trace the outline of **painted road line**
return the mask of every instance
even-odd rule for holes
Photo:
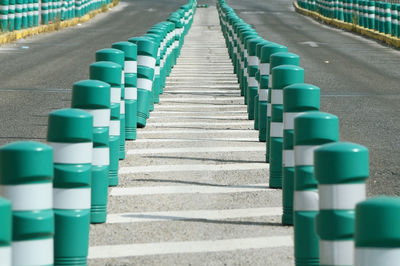
[[[115,187],[111,189],[110,196],[135,196],[150,195],[173,194],[215,194],[238,193],[257,192],[270,190],[267,183],[262,183],[258,184],[232,185],[191,185],[169,186],[152,186],[130,187]]]
[[[151,125],[153,127],[161,127],[182,126],[200,126],[198,127],[205,126],[249,126],[254,125],[254,121],[252,121],[246,120],[248,121],[243,121],[223,122],[201,122],[197,121],[193,122],[184,122],[186,121],[180,122],[152,122]]]
[[[179,138],[147,138],[141,139],[139,138],[134,141],[134,143],[151,143],[156,142],[154,143],[165,142],[198,142],[211,141],[232,142],[255,142],[259,143],[258,138],[254,137],[255,138],[185,138],[187,139]]]
[[[265,208],[232,209],[214,210],[195,210],[173,211],[151,212],[116,213],[107,215],[107,223],[113,224],[114,223],[136,223],[140,222],[169,221],[201,220],[218,220],[233,219],[255,217],[280,216],[282,215],[282,207],[267,207]]]
[[[269,236],[267,237],[243,238],[219,240],[191,241],[173,242],[148,243],[138,244],[115,245],[95,246],[89,248],[89,253],[88,258],[91,259],[118,258],[122,257],[143,256],[170,254],[198,253],[213,252],[222,252],[240,250],[288,247],[293,247],[293,240],[292,236]]]
[[[171,105],[165,105],[161,104],[156,107],[158,109],[171,109],[175,108],[190,109],[192,110],[196,108],[200,109],[204,109],[217,108],[215,109],[222,108],[244,108],[244,106],[239,104],[221,105],[202,104],[202,105],[189,104],[185,104],[175,105],[177,104]]]
[[[211,164],[184,164],[162,165],[141,166],[127,167],[121,167],[119,173],[122,174],[148,173],[171,172],[194,172],[203,171],[207,172],[216,171],[228,171],[261,170],[269,170],[269,164],[263,163],[238,163],[236,164],[217,164],[219,165]]]
[[[259,146],[232,147],[195,147],[173,148],[160,148],[152,149],[148,148],[144,149],[129,149],[127,152],[128,155],[152,154],[157,154],[180,153],[212,153],[235,152],[252,152],[265,151],[265,145]]]
[[[205,110],[200,111],[200,110],[195,112],[191,111],[183,111],[185,110],[179,111],[166,111],[168,110],[162,111],[158,111],[157,109],[157,112],[153,112],[150,118],[151,119],[152,117],[156,117],[156,115],[163,114],[173,114],[190,115],[202,113],[200,114],[206,114],[210,113],[215,114],[215,111],[203,111]],[[232,110],[218,111],[218,114],[227,114],[225,117],[230,117],[228,114],[236,114],[240,113],[247,114],[247,112],[243,107],[243,110]]]
[[[164,120],[173,118],[184,119],[191,119],[218,120],[249,120],[246,118],[248,117],[244,115],[242,116],[168,116],[167,118],[164,116],[155,116],[151,115],[153,116],[148,120],[149,122],[155,120],[161,119]]]
[[[257,131],[245,129],[239,129],[235,130],[231,129],[211,129],[203,128],[205,129],[184,128],[186,129],[176,130],[168,130],[164,129],[156,130],[147,130],[139,131],[141,135],[156,134],[160,135],[177,134],[207,134],[207,135],[211,134],[215,134],[219,133],[224,134],[233,134],[235,133],[246,134],[246,136],[249,136],[249,134],[258,135]]]
[[[176,85],[170,86],[172,85],[166,85],[166,89],[188,89],[193,89],[191,88],[198,89],[206,89],[210,91],[214,89],[223,89],[221,90],[228,89],[235,89],[239,88],[239,84],[238,83],[234,83],[236,84],[230,86],[226,85],[200,85],[196,84],[192,85]]]
[[[193,102],[206,101],[211,101],[209,100],[218,101],[239,100],[241,100],[243,101],[243,97],[233,96],[232,97],[216,96],[211,95],[207,97],[164,97],[163,98],[163,102],[166,103],[164,102],[189,101]]]

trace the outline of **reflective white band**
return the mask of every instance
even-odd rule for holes
[[[125,73],[130,74],[136,74],[137,72],[137,61],[125,61],[124,67]]]
[[[245,62],[241,61],[241,69],[244,69],[244,63]]]
[[[125,83],[125,74],[124,70],[122,70],[121,75],[121,85],[124,85]]]
[[[120,103],[121,97],[121,88],[119,87],[111,87],[111,93],[110,97],[111,99],[111,103]]]
[[[271,91],[271,103],[274,104],[283,104],[283,90],[279,90],[273,89]]]
[[[0,6],[0,11],[8,11],[9,10],[9,6],[1,5]]]
[[[263,63],[261,64],[260,65],[260,75],[269,75],[270,73],[270,64],[268,63]]]
[[[283,166],[286,167],[293,167],[295,166],[294,161],[294,150],[283,150]]]
[[[47,10],[42,10],[41,13],[44,14],[49,14],[49,11]],[[15,16],[18,17],[19,17],[19,16],[18,12]]]
[[[258,64],[258,57],[256,56],[249,56],[248,59],[248,65],[251,66],[258,66],[259,62]]]
[[[281,122],[271,122],[270,137],[283,137],[283,123]]]
[[[320,265],[353,265],[354,253],[354,244],[353,240],[337,241],[328,241],[320,239]],[[379,263],[375,265],[383,265]]]
[[[244,68],[244,77],[247,78],[249,77],[248,74],[247,68]]]
[[[244,49],[244,56],[245,60],[246,60],[248,56],[247,49]],[[244,45],[243,46],[244,48]]]
[[[152,89],[152,81],[148,79],[140,78],[138,78],[137,81],[137,88],[139,89],[143,89],[149,91],[153,90]]]
[[[14,14],[10,14],[7,16],[11,19],[14,19],[15,17],[15,15]]]
[[[93,148],[93,152],[92,163],[93,166],[98,166],[109,165],[109,148],[107,147],[103,148]]]
[[[269,103],[267,103],[267,117],[271,117],[272,111],[272,105]]]
[[[126,101],[122,100],[120,102],[120,114],[125,114],[125,102]]]
[[[33,6],[34,8],[33,3],[29,3],[28,6],[28,8],[33,8]]]
[[[12,202],[12,211],[24,211],[37,210],[52,209],[53,205],[52,193],[52,189],[53,184],[51,183],[45,183],[13,185],[0,185],[0,195],[8,199]]]
[[[11,266],[12,265],[11,260],[12,262],[12,251],[11,246],[2,246],[4,247],[0,247],[0,260],[2,264],[3,265],[7,266]]]
[[[15,7],[16,5],[16,9],[23,9],[23,5],[21,4],[16,4]],[[44,6],[44,4],[41,5]]]
[[[17,18],[22,18],[22,13],[16,13],[15,16]],[[41,12],[47,14],[45,13],[49,13],[47,11],[45,12],[46,11]]]
[[[284,130],[285,129],[290,130],[294,130],[294,121],[295,117],[299,115],[304,114],[304,112],[296,112],[292,113],[288,112],[284,112],[283,115]]]
[[[361,184],[334,184],[330,185],[322,184],[318,185],[319,192],[320,196],[320,204],[319,202],[320,209],[326,209],[353,210],[357,203],[366,199],[366,187],[364,183]]]
[[[355,257],[354,266],[373,266],[377,265],[382,266],[395,266],[399,264],[400,258],[400,248],[386,248],[388,247],[383,248],[375,247],[377,248],[369,247],[355,247]]]
[[[304,191],[295,191],[294,194],[294,211],[318,211],[318,199],[319,195],[317,190],[308,190]]]
[[[272,73],[269,77],[269,82],[268,87],[271,88],[272,88],[272,81],[273,77]]]
[[[68,189],[54,188],[53,191],[53,203],[54,201],[53,209],[90,209],[91,205],[91,188]]]
[[[386,8],[388,9],[385,9],[385,13],[391,13],[391,9],[390,8]]]
[[[319,147],[318,145],[308,146],[310,145],[296,145],[294,146],[295,156],[295,165],[298,166],[313,166],[314,162],[314,155],[313,153],[315,149]]]
[[[125,87],[125,99],[128,100],[137,100],[137,88],[133,87]]]
[[[110,126],[109,135],[112,136],[120,136],[120,121],[118,120],[111,120],[110,122]]]
[[[138,55],[137,58],[137,63],[139,66],[143,66],[148,67],[154,69],[156,63],[156,59],[150,56],[146,56]]]
[[[259,101],[267,101],[268,99],[268,90],[266,89],[262,89],[260,90],[259,91]]]
[[[91,163],[92,157],[92,148],[93,144],[92,142],[76,143],[65,143],[47,142],[53,149],[53,159],[54,163],[71,164],[84,164]]]
[[[93,127],[109,127],[110,123],[110,109],[84,109],[84,111],[88,112],[93,115]]]
[[[258,87],[258,82],[255,77],[249,77],[248,80],[248,87]]]
[[[53,248],[54,250],[53,238],[46,239],[31,240],[21,241],[12,241],[12,259],[13,265],[53,265],[54,257]]]
[[[160,75],[160,66],[156,66],[155,71],[155,75]]]

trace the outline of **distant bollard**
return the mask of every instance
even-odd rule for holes
[[[1,0],[0,3],[0,32],[7,32],[8,30],[8,18],[9,4],[9,0]]]
[[[295,257],[296,265],[319,265],[319,245],[317,233],[315,231],[315,218],[318,212],[318,200],[317,181],[314,176],[314,150],[325,143],[334,142],[339,140],[339,121],[337,117],[328,113],[316,112],[309,112],[297,116],[294,120],[294,153],[295,164],[294,187],[294,229],[295,251]]]
[[[53,186],[52,182],[54,169],[53,168],[53,149],[49,146],[39,142],[26,141],[12,143],[5,145],[0,148],[0,196],[4,197],[11,201],[13,213],[12,224],[12,265],[52,265],[54,260],[53,244],[54,226],[53,199]]]
[[[125,106],[125,138],[128,140],[135,140],[137,135],[137,130],[136,132],[137,124],[137,48],[136,44],[129,42],[119,42],[113,44],[112,47],[120,50],[124,52],[125,58],[124,74],[125,84],[124,92]]]
[[[89,113],[79,109],[74,109],[63,109],[54,111],[49,114],[47,138],[48,144],[53,147],[54,174],[53,191],[53,202],[55,226],[54,243],[54,263],[57,265],[86,265],[89,245],[89,233],[91,198],[91,168],[93,144],[93,116]]]
[[[368,28],[373,30],[375,27],[375,2],[373,1],[368,1]]]
[[[270,143],[270,167],[269,186],[272,188],[282,188],[282,163],[283,141],[283,91],[284,87],[297,83],[304,83],[304,70],[298,66],[292,65],[281,65],[276,67],[272,68],[272,78],[271,101],[271,123],[269,145]],[[284,54],[290,56],[289,52]]]
[[[259,37],[257,33],[254,30],[253,32],[249,32],[244,34],[242,38],[243,42],[243,63],[244,68],[243,75],[244,75],[242,81],[244,85],[243,89],[244,91],[245,100],[245,104],[248,106],[250,102],[249,101],[249,89],[248,89],[250,78],[248,70],[249,57],[248,55],[249,49],[248,44],[248,40]]]
[[[85,80],[74,83],[72,94],[72,102],[71,106],[74,108],[79,108],[85,110],[93,115],[93,141],[91,187],[91,210],[90,219],[91,223],[104,223],[106,220],[108,196],[108,179],[110,159],[109,138],[110,114],[110,84],[96,80]]]
[[[153,28],[148,31],[149,34],[153,34],[159,36],[160,38],[160,43],[158,48],[156,65],[155,74],[155,78],[154,80],[157,84],[153,86],[157,88],[157,94],[155,99],[155,103],[159,103],[159,95],[163,93],[165,75],[164,64],[164,58],[166,50],[166,32],[165,27],[159,27],[153,26]]]
[[[112,86],[111,91],[111,102],[117,102],[117,97],[119,97],[119,104],[120,116],[119,114],[120,127],[119,136],[120,134],[119,143],[119,159],[125,159],[125,109],[124,92],[125,74],[124,76],[125,57],[124,52],[120,50],[111,48],[108,48],[96,51],[96,62],[103,61],[107,61],[115,63],[121,66],[122,69],[120,79],[120,86]]]
[[[151,106],[150,111],[154,111],[154,105],[155,103],[159,103],[160,85],[160,59],[161,49],[160,51],[161,45],[161,37],[159,34],[153,33],[147,33],[147,34],[143,36],[150,38],[152,41],[156,43],[157,47],[156,62],[155,67],[154,78],[152,88],[153,98],[153,102],[150,103]]]
[[[386,3],[388,2],[384,3],[384,18],[385,22],[384,31],[385,34],[391,34],[392,30],[391,29],[391,3]]]
[[[0,218],[1,216],[0,223],[0,262],[5,266],[12,266],[12,251],[11,247],[12,235],[12,211],[11,202],[8,200],[0,197]]]
[[[354,243],[353,239],[354,231],[355,207],[358,202],[365,200],[366,194],[365,182],[369,175],[369,168],[368,149],[360,145],[346,142],[338,142],[325,145],[315,150],[314,154],[315,176],[318,181],[319,199],[319,213],[316,218],[316,231],[320,239],[320,261],[321,265],[353,265],[354,252]],[[378,262],[376,265],[385,265]],[[372,230],[378,230],[377,227]]]
[[[107,83],[111,86],[111,90],[110,99],[111,103],[110,107],[111,111],[109,133],[110,164],[109,169],[109,186],[114,186],[118,185],[119,152],[120,137],[119,133],[120,129],[120,122],[119,118],[120,114],[120,89],[121,75],[122,69],[120,65],[115,63],[102,61],[103,62],[97,62],[90,65],[90,78],[95,80],[99,80]]]
[[[400,248],[400,232],[399,228],[400,218],[400,198],[396,197],[391,197],[381,196],[375,198],[369,199],[357,204],[355,214],[355,231],[354,235],[355,245],[355,266],[373,266],[377,265],[388,266],[398,266],[400,258],[399,252]]]
[[[392,25],[391,26],[391,31],[392,29],[391,35],[395,37],[398,37],[398,4],[392,4],[391,7],[391,21]]]
[[[282,186],[283,190],[282,194],[283,210],[282,223],[288,225],[293,225],[293,206],[294,184],[295,163],[294,160],[294,118],[298,115],[308,111],[318,111],[320,106],[320,90],[318,87],[308,84],[295,84],[285,87],[283,91],[283,158],[283,175]]]
[[[158,47],[153,41],[148,38],[144,37],[135,37],[128,40],[137,45],[137,91],[138,95],[137,106],[137,119],[138,127],[146,127],[146,121],[149,117],[150,107],[150,102],[153,102],[152,89],[156,63],[157,51]]]
[[[258,70],[258,58],[256,55],[256,47],[257,43],[264,41],[261,37],[257,36],[256,37],[247,39],[247,53],[248,51],[247,60],[247,70],[248,76],[247,93],[246,91],[247,97],[247,104],[248,120],[255,120],[254,104],[255,98],[257,94],[258,90],[258,82],[256,78],[256,73]]]
[[[15,11],[16,5],[15,7],[16,1],[17,0],[9,0],[8,17],[8,30],[10,31],[14,31],[15,25]],[[34,0],[37,1],[39,0]]]
[[[271,43],[262,46],[260,53],[260,90],[259,95],[260,105],[259,107],[260,117],[266,117],[260,120],[259,131],[259,141],[267,141],[267,125],[270,126],[271,114],[271,105],[267,103],[270,97],[269,90],[270,71],[271,66],[270,63],[270,58],[272,54],[279,52],[287,52],[287,47],[271,42]],[[269,152],[266,152],[266,162],[269,162]],[[268,147],[268,142],[267,145],[266,147]],[[269,148],[266,150],[269,151]]]

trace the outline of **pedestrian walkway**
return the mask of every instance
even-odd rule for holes
[[[268,166],[265,162],[265,143],[258,142],[258,133],[253,128],[253,121],[248,121],[246,111],[220,29],[216,7],[198,8],[191,31],[187,36],[178,62],[167,81],[166,87],[145,128],[138,131],[138,140],[127,143],[127,159],[120,162],[120,186],[110,189],[109,212],[106,224],[91,225],[89,259],[90,265],[286,265],[293,265],[293,250],[292,227],[281,226],[281,190],[268,189]]]

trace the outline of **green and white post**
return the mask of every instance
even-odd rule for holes
[[[73,86],[71,107],[82,109],[93,115],[93,143],[91,177],[91,208],[90,219],[91,223],[104,223],[106,220],[108,196],[108,179],[110,160],[109,137],[110,115],[110,92],[111,88],[109,84],[98,80],[84,80],[75,83]]]
[[[256,78],[256,73],[258,70],[258,58],[256,55],[256,44],[264,40],[258,36],[247,40],[247,52],[248,50],[247,58],[247,72],[248,76],[247,81],[248,81],[247,86],[247,104],[248,120],[255,120],[255,108],[254,104],[255,102],[255,98],[258,92],[258,82]]]
[[[12,251],[11,247],[12,235],[12,210],[11,203],[9,200],[0,197],[0,218],[1,216],[0,223],[0,260],[4,266],[12,266]]]
[[[353,265],[354,253],[354,232],[355,208],[357,204],[366,199],[366,189],[365,182],[369,175],[369,160],[368,149],[360,145],[347,142],[337,142],[324,145],[314,151],[315,176],[318,181],[319,201],[319,212],[316,218],[316,231],[320,239],[320,265]],[[380,263],[376,265],[386,265]]]
[[[54,111],[49,114],[47,138],[48,144],[53,147],[54,174],[53,189],[53,201],[55,228],[54,243],[54,263],[57,265],[87,265],[87,259],[89,243],[89,233],[91,198],[91,168],[93,144],[92,142],[93,136],[93,116],[89,113],[79,109],[71,109],[62,109]]]
[[[120,135],[120,99],[121,77],[122,69],[120,65],[112,62],[100,61],[90,65],[90,79],[103,81],[109,84],[111,88],[110,97],[111,106],[110,104],[111,113],[110,115],[109,140],[110,157],[109,176],[109,186],[117,186],[118,184],[119,153]]]
[[[310,111],[318,111],[320,106],[320,89],[317,87],[309,84],[299,83],[300,84],[295,84],[285,87],[283,91],[283,142],[283,165],[282,196],[283,210],[282,223],[286,225],[293,225],[293,207],[294,185],[295,164],[294,157],[294,120],[297,115]]]
[[[53,149],[49,146],[39,142],[27,141],[21,141],[5,145],[0,148],[0,196],[5,198],[11,201],[13,214],[12,221],[12,265],[53,265],[54,259],[53,245],[54,225],[53,198]]]

